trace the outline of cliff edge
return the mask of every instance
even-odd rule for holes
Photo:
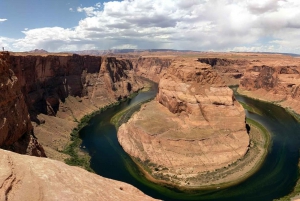
[[[22,95],[20,84],[18,79],[10,68],[11,66],[9,60],[10,59],[9,54],[5,52],[1,52],[0,55],[0,118],[0,148],[11,150],[18,153],[45,157],[44,149],[37,141],[33,134],[33,127],[30,120],[26,103],[23,94]]]

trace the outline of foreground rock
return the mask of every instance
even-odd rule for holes
[[[3,51],[0,55],[0,147],[14,151],[19,153],[32,155],[39,156],[45,156],[43,148],[37,141],[33,135],[33,128],[29,116],[27,106],[25,102],[24,96],[21,91],[20,83],[14,73],[10,68],[9,58],[9,54]]]
[[[125,183],[108,179],[102,177],[88,172],[78,167],[72,167],[60,162],[44,158],[40,158],[21,155],[0,149],[0,200],[15,201],[23,200],[24,201],[41,200],[45,201],[49,200],[92,200],[110,201],[125,200],[131,201],[150,200],[155,200],[147,196],[137,189]]]
[[[234,99],[232,90],[226,87],[220,76],[212,70],[210,66],[196,61],[189,62],[182,60],[178,60],[173,62],[161,79],[159,85],[159,92],[155,100],[142,106],[142,108],[125,124],[120,127],[118,133],[118,138],[121,145],[127,153],[133,157],[137,163],[147,170],[152,180],[169,183],[176,186],[193,187],[198,186],[202,183],[198,179],[202,173],[219,169],[227,166],[242,158],[247,153],[249,142],[249,137],[245,128],[245,114],[241,105]]]
[[[295,112],[299,115],[300,113],[300,107],[299,103],[300,99],[300,59],[289,56],[278,55],[268,58],[259,58],[258,60],[252,61],[251,66],[247,67],[245,74],[240,83],[239,92],[252,97],[262,100],[275,103],[285,108]]]

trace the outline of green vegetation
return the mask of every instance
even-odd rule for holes
[[[65,163],[72,166],[79,166],[91,172],[95,172],[90,168],[90,156],[89,156],[83,151],[80,148],[82,141],[79,136],[80,130],[86,126],[87,126],[90,119],[96,115],[100,114],[108,109],[118,105],[122,102],[128,100],[126,99],[131,99],[136,96],[139,92],[135,92],[131,94],[128,97],[115,102],[108,105],[90,114],[86,115],[79,121],[75,118],[75,121],[79,123],[78,124],[77,127],[73,129],[70,135],[70,140],[71,140],[70,144],[66,146],[64,150],[62,152],[70,156],[70,158],[65,159]],[[125,116],[124,115],[121,111],[120,117],[121,117]],[[125,118],[128,120],[130,116]],[[126,113],[126,111],[123,112]]]
[[[144,101],[140,103],[139,103],[127,108],[128,109],[123,110],[119,112],[111,118],[111,123],[115,125],[117,129],[121,124],[126,123],[135,112],[139,110],[142,104],[149,102],[154,99],[149,99]]]
[[[262,112],[259,110],[251,106],[250,106],[247,104],[243,102],[239,102],[243,107],[245,109],[249,111],[250,112],[260,115],[262,115]]]
[[[70,135],[70,137],[71,143],[67,146],[65,148],[62,152],[70,156],[70,158],[65,159],[65,163],[72,166],[79,166],[91,172],[93,172],[93,171],[90,167],[90,156],[89,156],[81,150],[80,149],[80,145],[82,141],[79,136],[79,134],[80,130],[86,126],[92,117],[108,109],[120,104],[121,101],[118,101],[104,107],[99,110],[92,113],[84,116],[79,122],[76,128],[73,129]],[[75,119],[76,123],[77,122],[79,120]]]
[[[288,113],[292,115],[299,123],[300,121],[300,115],[298,114],[292,110],[288,108],[284,108],[287,109],[285,110],[289,112]]]

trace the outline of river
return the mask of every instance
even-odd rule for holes
[[[92,118],[87,126],[80,131],[80,137],[82,140],[82,144],[91,157],[91,167],[98,175],[128,183],[136,187],[148,195],[155,198],[165,200],[222,200],[226,201],[239,200],[245,200],[266,201],[281,197],[292,191],[297,180],[298,172],[298,165],[300,142],[300,124],[282,108],[271,104],[261,102],[248,98],[242,96],[236,95],[237,100],[245,103],[259,111],[260,115],[246,111],[247,117],[253,119],[261,124],[271,132],[271,141],[267,156],[261,167],[258,171],[245,181],[237,185],[228,188],[205,191],[201,191],[190,193],[184,193],[152,183],[145,179],[129,156],[124,152],[117,139],[117,131],[115,127],[111,122],[111,118],[121,111],[131,108],[139,103],[152,98],[157,94],[157,85],[153,85],[150,91],[141,92],[131,100],[128,100]]]

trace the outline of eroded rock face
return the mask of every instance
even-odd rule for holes
[[[63,150],[70,140],[70,133],[83,116],[98,110],[107,105],[125,97],[143,87],[143,81],[133,75],[133,67],[131,61],[124,59],[117,59],[113,57],[106,57],[71,55],[53,55],[49,54],[37,55],[19,55],[14,53],[10,58],[12,68],[19,80],[26,103],[29,109],[30,118],[35,128],[35,134],[44,146],[48,156],[62,161],[66,156],[56,151]]]
[[[250,61],[245,59],[235,59],[219,58],[215,58],[210,57],[206,58],[199,58],[198,60],[199,62],[208,64],[212,66],[219,74],[226,83],[228,85],[238,85],[240,81],[240,78],[242,78],[244,74],[244,72],[246,68],[250,63]]]
[[[149,79],[155,82],[159,82],[160,76],[171,64],[173,60],[173,58],[163,57],[140,57],[136,59],[131,59],[133,64],[133,68],[136,75],[144,77]]]
[[[299,106],[300,96],[299,90],[300,84],[300,59],[285,56],[281,56],[276,59],[272,60],[263,59],[252,62],[251,66],[247,67],[245,74],[241,81],[239,90],[240,92],[255,98],[275,103],[285,108],[288,108],[294,111],[298,114],[300,114],[300,104]]]
[[[9,53],[2,52],[0,55],[0,147],[3,148],[8,149],[24,154],[28,154],[38,156],[45,156],[44,150],[32,135],[33,129],[29,116],[26,104],[24,99],[24,95],[22,94],[18,78],[16,77],[14,73],[10,68],[9,57]]]
[[[141,110],[134,115],[128,122],[120,127],[118,133],[118,138],[121,145],[125,151],[138,161],[142,166],[146,166],[150,171],[151,176],[157,180],[163,180],[179,186],[199,186],[199,182],[196,177],[203,172],[210,171],[225,167],[243,157],[247,153],[249,142],[249,137],[245,128],[245,115],[243,107],[234,99],[233,92],[224,83],[220,76],[207,65],[196,61],[192,62],[182,60],[178,60],[173,62],[167,71],[160,80],[159,87],[159,91],[155,100],[142,106]]]
[[[79,56],[79,55],[58,56],[52,55],[40,56],[36,55],[18,56],[11,56],[12,69],[16,74],[19,80],[29,108],[32,120],[35,120],[34,114],[40,113],[55,116],[60,107],[60,103],[63,103],[68,96],[79,97],[88,97],[94,105],[98,106],[97,99],[103,99],[107,103],[114,101],[119,98],[126,96],[131,92],[138,89],[141,85],[134,78],[128,70],[132,70],[132,65],[130,61],[126,60],[118,60],[114,58],[87,56]]]
[[[0,149],[0,200],[14,201],[25,200],[23,201],[40,200],[46,201],[55,200],[105,200],[109,201],[114,200],[128,200],[132,201],[149,200],[155,200],[147,196],[137,189],[125,183],[104,178],[77,167],[69,166],[61,162],[44,158],[40,158],[21,155]]]

